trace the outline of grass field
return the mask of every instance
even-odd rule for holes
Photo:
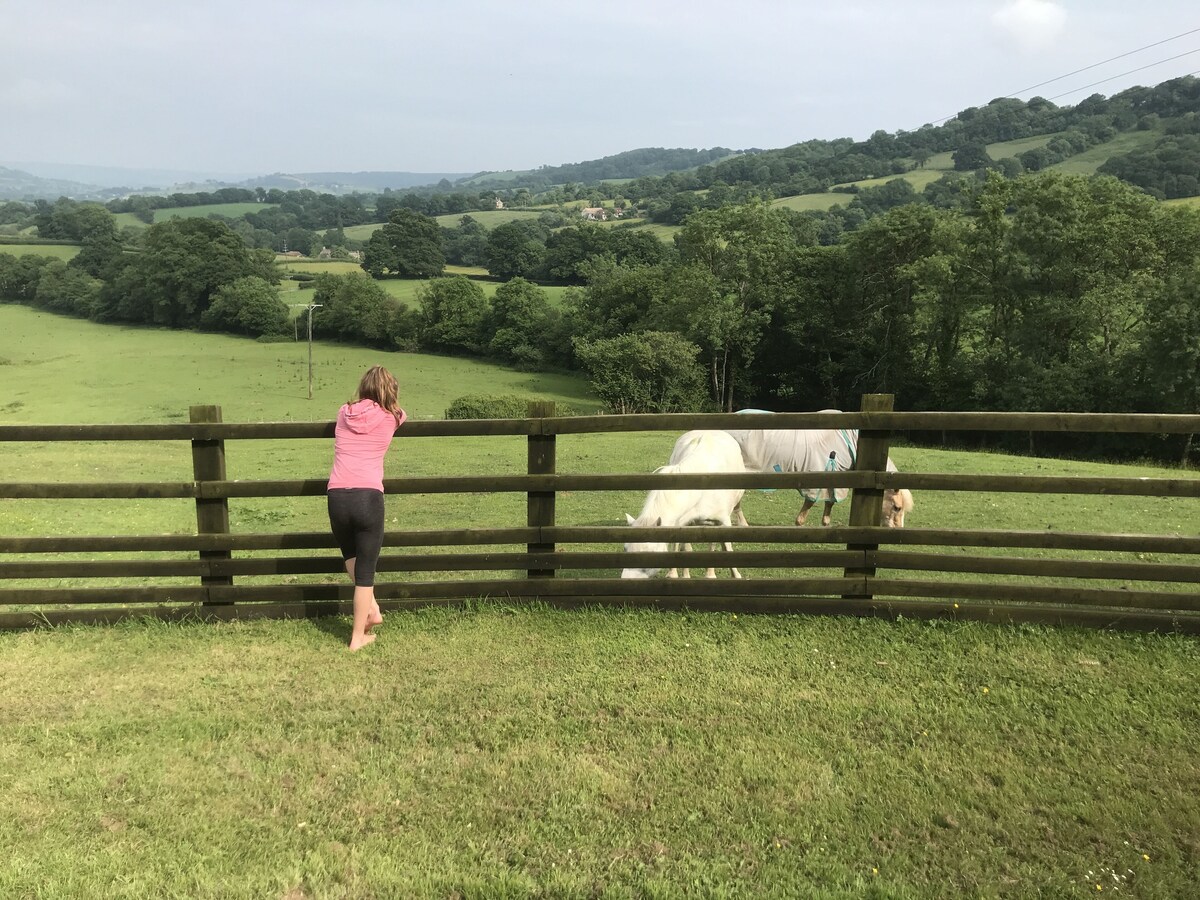
[[[854,198],[854,194],[826,192],[827,193],[806,194],[782,198],[772,202],[772,206],[776,206],[801,211],[826,211],[836,206],[847,206]]]
[[[875,898],[1081,896],[1184,898],[1200,893],[1200,709],[1194,698],[1200,640],[1070,629],[641,611],[557,611],[484,603],[465,609],[392,613],[370,651],[345,653],[345,619],[222,625],[129,624],[0,635],[0,897],[754,897]],[[437,418],[456,395],[509,391],[595,408],[579,378],[531,375],[462,359],[378,352],[317,341],[315,400],[306,401],[306,344],[262,344],[237,338],[88,323],[3,304],[0,423],[186,421],[188,404],[220,403],[226,421],[329,420],[367,365],[382,361],[400,376],[402,403],[415,418]],[[912,525],[1200,533],[1200,503],[1191,500],[928,493],[918,496]],[[192,462],[186,442],[8,445],[0,456],[0,480],[188,480]],[[192,533],[196,522],[192,502],[136,501],[10,501],[0,505],[0,534]],[[387,462],[387,475],[524,471],[525,439],[399,439]],[[1168,470],[898,446],[892,456],[904,471],[1164,476]],[[521,495],[388,496],[391,529],[524,524]],[[558,443],[559,472],[646,471],[666,459],[674,434],[564,436]],[[236,441],[226,448],[230,479],[321,478],[329,469],[327,441]],[[233,531],[319,531],[328,526],[320,497],[232,501]],[[561,524],[614,524],[638,508],[640,493],[560,496]],[[796,512],[793,492],[754,493],[745,500],[751,522],[784,525]],[[45,385],[71,385],[47,403]]]
[[[910,182],[917,193],[923,191],[926,186],[940,179],[947,173],[943,170],[926,168],[916,169],[905,173],[864,180],[852,183],[862,188],[878,187],[896,179],[900,178]],[[847,194],[832,193],[815,195],[819,197],[829,196],[846,198]]]
[[[12,244],[0,243],[0,254],[6,254],[14,256],[31,255],[49,256],[66,261],[72,259],[78,254],[80,247],[76,245],[56,245],[16,243]]]
[[[217,215],[232,219],[239,218],[248,213],[257,213],[276,206],[276,204],[271,204],[250,202],[214,204],[186,207],[156,209],[154,215],[155,224],[171,219],[196,217],[204,218],[210,215]]]
[[[1050,167],[1053,170],[1079,175],[1094,175],[1099,167],[1111,157],[1149,148],[1163,135],[1160,130],[1120,132],[1111,140],[1088,149]]]
[[[143,228],[148,227],[146,223],[137,217],[134,213],[128,212],[122,213],[114,213],[113,217],[119,229],[124,228]]]
[[[994,160],[1015,156],[1028,150],[1043,146],[1060,134],[1054,133],[1002,142],[996,142],[986,145],[986,150],[990,158]],[[931,170],[954,171],[953,150],[932,155],[926,163],[924,169]]]
[[[435,217],[440,226],[450,228],[458,227],[463,216],[468,215],[489,230],[501,225],[523,220],[535,219],[542,213],[534,210],[496,209],[444,215]]]
[[[429,281],[422,279],[409,279],[387,278],[375,282],[389,294],[409,307],[419,306],[418,293]],[[283,268],[301,272],[339,274],[362,271],[358,265],[353,263],[297,262],[285,264]],[[310,302],[315,292],[313,288],[300,282],[283,280],[280,287],[286,302],[296,304]],[[568,288],[560,285],[541,285],[551,305],[560,306]],[[486,275],[486,270],[475,267],[461,267],[447,266],[445,276],[462,275]],[[502,282],[480,280],[478,282],[486,297],[492,298]]]
[[[472,610],[391,614],[369,654],[343,652],[344,626],[336,621],[176,626],[145,624],[0,635],[0,773],[1,895],[15,897],[554,897],[845,897],[1195,897],[1200,833],[1195,640],[1095,632],[784,617],[513,609],[485,604]]]

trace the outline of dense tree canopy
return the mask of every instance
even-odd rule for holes
[[[248,250],[239,237],[226,225],[218,221],[194,218],[178,218],[149,227],[143,239],[141,252],[121,260],[101,294],[99,317],[179,327],[196,327],[220,287],[246,277],[257,277],[275,285],[279,279],[272,254],[266,251]]]
[[[415,278],[435,277],[443,272],[445,264],[441,243],[441,232],[435,220],[420,213],[401,208],[394,211],[385,225],[373,233],[364,250],[362,268],[376,279],[388,275]]]

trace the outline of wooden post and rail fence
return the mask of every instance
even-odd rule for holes
[[[517,493],[527,496],[524,526],[395,530],[386,532],[375,593],[384,609],[480,599],[536,600],[558,607],[629,605],[755,612],[799,612],[1073,624],[1200,633],[1200,535],[879,527],[883,490],[1008,492],[1200,498],[1200,477],[1148,478],[955,474],[885,471],[892,435],[908,432],[1200,433],[1200,415],[894,412],[891,395],[866,395],[859,413],[775,413],[771,428],[858,428],[857,466],[850,472],[711,474],[557,474],[556,436],[747,427],[746,416],[699,414],[555,417],[552,403],[532,404],[525,420],[409,421],[396,438],[525,436],[528,446],[526,475],[417,476],[384,479],[388,494]],[[37,500],[191,498],[196,506],[195,534],[0,536],[0,628],[20,628],[71,621],[106,622],[136,616],[229,618],[322,616],[349,612],[351,591],[329,532],[230,533],[229,503],[243,499],[323,496],[325,477],[291,480],[228,480],[225,444],[245,440],[332,439],[333,423],[223,423],[219,406],[196,406],[187,424],[89,425],[0,425],[0,442],[188,441],[192,451],[192,482],[0,482],[0,500],[12,510]],[[562,492],[700,488],[790,489],[848,487],[853,491],[848,526],[827,528],[783,526],[652,528],[569,524],[557,521],[556,500]],[[616,576],[623,566],[736,566],[747,578],[622,580]],[[626,554],[620,544],[635,541],[736,541],[733,554],[708,551]],[[57,581],[103,580],[102,586],[54,586]],[[80,554],[130,554],[122,559],[79,559]],[[150,555],[183,552],[195,557],[157,560]],[[295,583],[295,577],[329,576],[321,583]],[[187,584],[147,584],[164,578],[191,580]]]

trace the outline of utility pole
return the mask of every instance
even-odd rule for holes
[[[307,304],[288,304],[293,308],[301,307],[307,310],[308,344],[308,400],[313,400],[313,372],[312,349],[312,313],[315,308],[320,308],[323,304],[316,304],[311,302]]]

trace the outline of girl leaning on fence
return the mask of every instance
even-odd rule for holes
[[[334,458],[327,491],[328,512],[332,531],[341,551],[347,573],[354,581],[352,633],[349,646],[353,652],[375,640],[371,629],[383,620],[374,592],[375,570],[382,545],[385,517],[383,481],[383,459],[395,433],[408,417],[398,404],[398,382],[384,366],[374,366],[364,374],[359,384],[356,399],[340,407],[335,428]]]

